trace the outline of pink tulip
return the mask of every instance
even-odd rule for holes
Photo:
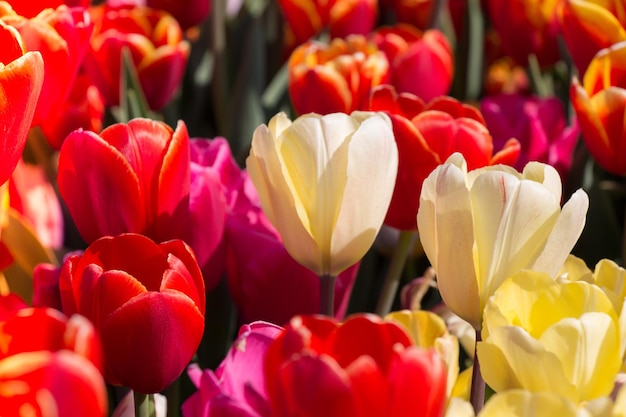
[[[233,344],[226,357],[215,372],[208,370],[202,371],[195,365],[190,366],[188,373],[193,383],[199,389],[182,406],[183,417],[230,417],[234,416],[249,417],[269,417],[269,405],[267,401],[267,391],[265,377],[264,358],[268,347],[282,331],[281,327],[265,322],[255,322],[241,327],[238,338]]]

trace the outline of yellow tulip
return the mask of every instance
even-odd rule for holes
[[[566,397],[577,403],[609,395],[622,362],[620,327],[618,316],[610,299],[598,286],[584,282],[556,282],[547,274],[526,270],[505,281],[488,301],[485,309],[482,333],[483,341],[477,344],[477,352],[484,381],[497,392],[513,389],[522,389],[534,392],[550,392]]]
[[[530,162],[521,174],[508,166],[491,166],[467,172],[467,165],[462,155],[457,153],[433,171],[423,184],[417,220],[420,237],[425,252],[436,271],[439,289],[444,302],[455,313],[479,331],[482,320],[482,312],[487,300],[504,280],[516,272],[528,268],[545,272],[554,278],[583,230],[589,197],[579,189],[561,211],[561,180],[555,169],[545,164]]]
[[[282,112],[271,119],[268,126],[262,124],[254,132],[250,154],[246,161],[250,177],[258,192],[262,208],[279,233],[287,250],[294,259],[317,274],[334,276],[360,260],[371,246],[382,224],[391,199],[397,173],[398,155],[390,119],[384,113],[354,112],[350,115],[339,113],[325,115],[307,114],[292,121]]]

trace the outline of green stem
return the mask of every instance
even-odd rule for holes
[[[155,414],[151,414],[151,409],[150,405],[152,394],[147,394],[139,393],[133,390],[134,400],[135,417],[151,417]],[[151,408],[154,410],[154,407]]]
[[[551,95],[545,79],[543,75],[536,55],[532,54],[528,56],[528,66],[529,76],[533,85],[537,95],[544,98]]]
[[[181,377],[179,377],[167,388],[166,388],[164,393],[167,399],[167,417],[180,417],[180,407],[181,403],[180,386],[180,381]]]
[[[414,235],[414,231],[401,231],[395,248],[389,268],[386,275],[376,309],[376,313],[382,317],[390,312],[398,289],[400,280]]]
[[[335,285],[336,277],[331,275],[322,275],[319,277],[320,285],[320,312],[322,315],[326,315],[330,317],[334,317],[334,301]]]
[[[484,404],[485,392],[485,382],[482,376],[476,348],[477,344],[481,341],[481,330],[476,330],[476,340],[473,369],[472,374],[470,397],[470,401],[476,415],[482,410]]]

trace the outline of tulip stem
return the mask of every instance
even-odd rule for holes
[[[153,402],[153,394],[145,394],[134,391],[133,390],[134,400],[135,417],[155,417],[155,408]]]
[[[400,280],[414,235],[414,231],[400,231],[398,239],[391,261],[389,268],[386,275],[376,309],[376,315],[384,316],[390,312],[398,289]]]
[[[485,382],[482,376],[476,348],[477,344],[481,341],[481,330],[476,330],[476,341],[474,357],[474,361],[472,375],[470,397],[470,402],[476,415],[482,410],[484,404],[485,390]]]
[[[334,300],[335,286],[336,276],[327,274],[319,276],[320,286],[320,312],[322,315],[326,315],[330,317],[334,317]]]

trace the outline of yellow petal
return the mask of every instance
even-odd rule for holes
[[[445,413],[444,417],[476,417],[472,406],[468,401],[457,398],[451,398]]]
[[[415,311],[403,310],[390,313],[385,318],[385,320],[391,320],[402,326],[410,336],[415,345],[424,348],[430,348],[435,346],[435,340],[448,334],[445,322],[442,318],[432,312],[421,310]]]
[[[609,395],[613,387],[614,380],[620,368],[622,361],[619,349],[620,344],[617,323],[613,318],[606,314],[595,312],[591,312],[582,315],[580,319],[566,318],[548,328],[541,336],[539,340],[546,350],[554,353],[561,361],[566,376],[577,388],[580,395],[579,400],[588,400]]]
[[[560,359],[553,353],[546,350],[540,342],[536,340],[520,327],[514,326],[493,328],[488,339],[477,344],[477,353],[485,382],[497,392],[518,388],[536,392],[544,391],[562,395],[574,401],[578,401],[578,393],[575,386],[566,378]]]

